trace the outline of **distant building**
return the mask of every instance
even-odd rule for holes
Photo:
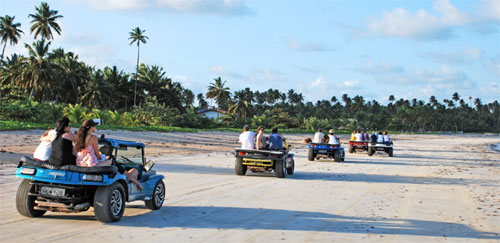
[[[225,114],[227,112],[223,110],[213,109],[199,109],[198,111],[198,115],[204,116],[210,119],[216,119],[221,116]]]

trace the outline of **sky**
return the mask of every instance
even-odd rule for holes
[[[485,103],[500,99],[500,0],[425,0],[413,1],[391,0],[322,0],[246,0],[55,0],[46,2],[64,17],[58,21],[63,30],[60,36],[56,34],[51,46],[74,52],[87,64],[98,67],[115,66],[129,73],[135,72],[137,45],[129,45],[129,33],[135,26],[147,31],[143,33],[150,38],[140,49],[140,63],[162,66],[168,77],[197,93],[206,93],[208,85],[220,76],[232,92],[249,87],[253,90],[265,91],[271,88],[286,92],[291,89],[304,94],[306,101],[316,101],[346,94],[350,96],[361,95],[367,100],[377,100],[385,105],[390,94],[398,98],[428,100],[432,94],[442,101],[457,91],[466,102],[479,97]],[[15,16],[25,34],[16,46],[6,46],[6,56],[15,53],[28,55],[23,43],[33,43],[33,36],[29,30],[31,20],[28,15],[34,13],[40,1],[20,0],[0,0],[0,16]]]

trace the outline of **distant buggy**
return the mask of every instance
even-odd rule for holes
[[[367,141],[351,141],[353,140],[349,141],[349,153],[358,152],[358,151],[361,152],[368,151],[368,146],[369,142]]]
[[[344,147],[343,149],[340,144],[315,143],[309,143],[308,146],[308,160],[310,161],[314,161],[315,159],[324,158],[333,158],[335,162],[339,162],[344,161],[345,157]]]
[[[99,139],[99,144],[110,146],[114,157],[113,164],[119,164],[125,169],[137,168],[139,174],[138,179],[143,189],[142,193],[138,190],[136,185],[128,181],[125,175],[119,173],[116,166],[81,167],[73,165],[57,166],[44,162],[40,162],[24,156],[19,163],[16,176],[24,179],[19,186],[16,196],[16,208],[21,215],[29,217],[40,217],[47,211],[73,213],[85,211],[93,207],[96,218],[103,222],[115,222],[120,220],[125,210],[125,202],[143,200],[147,208],[154,210],[162,208],[165,197],[164,175],[157,175],[153,169],[153,161],[146,162],[144,154],[144,144],[140,143],[106,138]]]
[[[382,143],[372,142],[368,144],[368,156],[371,156],[376,153],[374,152],[381,151],[387,153],[389,157],[393,157],[393,145],[392,141],[390,142]]]
[[[295,166],[294,161],[294,154],[290,154],[291,146],[286,146],[286,139],[284,139],[284,149],[279,151],[261,150],[247,149],[235,148],[235,175],[245,175],[248,170],[255,172],[267,172],[274,171],[275,175],[279,178],[283,178],[289,175],[293,175]],[[289,149],[287,153],[285,148]]]

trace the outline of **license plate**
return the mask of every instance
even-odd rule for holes
[[[43,186],[40,189],[40,194],[45,195],[51,196],[64,197],[65,195],[65,189],[63,188],[59,188]]]
[[[328,151],[326,150],[320,150],[317,152],[322,153],[326,153]]]

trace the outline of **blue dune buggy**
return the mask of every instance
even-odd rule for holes
[[[345,157],[344,147],[343,149],[340,144],[315,143],[309,143],[308,146],[308,160],[310,161],[314,161],[315,159],[324,158],[333,158],[335,162],[339,162],[344,161]]]
[[[125,202],[144,200],[146,207],[152,210],[156,210],[162,207],[165,197],[164,176],[156,174],[152,169],[154,162],[145,160],[144,151],[145,145],[142,143],[112,139],[102,137],[99,141],[100,147],[107,146],[107,153],[112,159],[114,166],[86,167],[81,167],[73,165],[55,166],[46,162],[36,161],[27,157],[22,157],[15,176],[24,178],[19,187],[16,196],[16,208],[21,215],[29,217],[41,217],[46,211],[75,213],[85,211],[93,207],[96,218],[102,222],[115,222],[120,220],[125,210]],[[119,167],[128,170],[134,167],[139,172],[138,179],[144,191],[139,191],[136,185],[127,180],[127,177],[119,172]]]

